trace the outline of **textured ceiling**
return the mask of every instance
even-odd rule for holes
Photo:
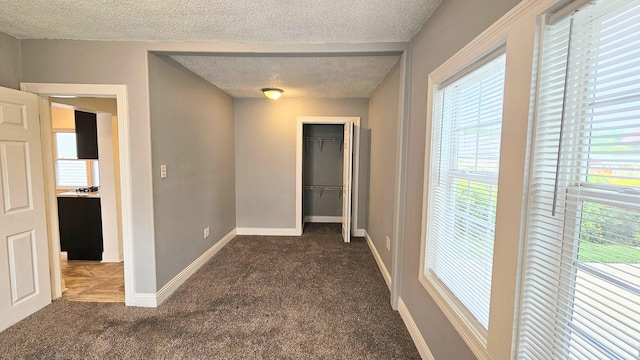
[[[441,0],[187,0],[0,0],[0,30],[19,38],[107,40],[187,41],[258,43],[394,42],[410,40],[437,6]]]
[[[342,98],[367,98],[398,61],[399,56],[321,57],[236,57],[214,56],[172,56],[172,58],[187,68],[234,97],[263,97],[260,89],[266,87],[276,87],[285,90],[283,97]]]
[[[406,42],[414,36],[442,0],[109,0],[0,0],[0,31],[22,39],[51,39],[190,42],[289,44]],[[172,56],[175,60],[234,97],[260,97],[262,87],[282,87],[285,91],[284,97],[315,97],[338,98],[368,97],[398,60],[398,56],[274,57],[229,57],[213,56]]]

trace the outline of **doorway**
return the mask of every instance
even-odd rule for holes
[[[124,268],[123,264],[121,214],[119,203],[120,196],[117,117],[117,102],[115,98],[78,97],[73,98],[50,96],[53,155],[60,247],[63,297],[72,301],[107,302],[124,302]]]
[[[357,177],[354,182],[354,174],[358,173],[358,155],[357,136],[360,118],[356,117],[297,117],[296,164],[296,235],[302,235],[305,221],[341,222],[342,226],[342,235],[345,242],[350,242],[352,229],[357,220],[351,215],[357,213],[357,209],[352,209],[352,204],[357,204]],[[323,200],[325,193],[327,197]]]
[[[39,102],[40,114],[40,119],[51,119],[51,114],[48,96],[115,98],[117,106],[117,113],[118,143],[117,150],[119,162],[119,180],[121,188],[118,207],[121,214],[122,242],[122,252],[124,277],[125,305],[134,305],[135,300],[134,293],[133,240],[131,202],[131,181],[130,172],[131,162],[129,148],[129,122],[126,85],[57,84],[40,83],[24,83],[20,85],[22,91],[30,92],[40,96]],[[58,226],[58,213],[55,189],[55,179],[53,157],[52,130],[50,121],[41,121],[42,144],[44,151],[45,185],[45,193],[47,212],[47,221],[50,237],[50,258],[52,294],[53,299],[61,297],[63,288],[60,253],[60,238]]]

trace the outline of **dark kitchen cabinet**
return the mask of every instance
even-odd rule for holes
[[[103,245],[102,232],[102,225],[100,199],[88,197],[58,197],[58,207],[60,238],[61,250],[66,251],[68,260],[102,260]]]
[[[98,159],[98,147],[97,124],[97,114],[75,110],[75,129],[76,135],[77,155],[78,159]]]

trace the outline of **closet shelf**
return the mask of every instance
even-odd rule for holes
[[[315,185],[305,185],[304,188],[306,190],[314,190],[333,191],[342,191],[342,186],[333,186]]]
[[[337,191],[340,199],[341,197],[342,199],[342,191],[343,187],[341,186],[334,186],[314,185],[305,185],[303,190],[314,191],[319,191],[320,193],[320,197],[322,197],[324,191]]]
[[[305,137],[305,145],[308,147],[309,142],[320,142],[320,150],[323,151],[324,143],[327,142],[337,142],[339,143],[340,151],[342,151],[343,143],[344,138],[338,137]]]

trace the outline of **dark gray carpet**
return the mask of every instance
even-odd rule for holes
[[[419,355],[398,313],[390,309],[388,289],[364,240],[356,239],[349,245],[341,241],[339,224],[322,225],[310,224],[302,237],[239,236],[233,240],[194,275],[157,309],[133,308],[120,304],[71,302],[59,300],[0,334],[0,358],[6,359],[420,359]]]

